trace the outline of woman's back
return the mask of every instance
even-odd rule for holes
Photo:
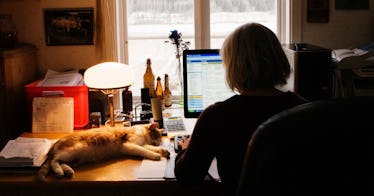
[[[226,189],[233,192],[238,181],[246,148],[252,134],[257,127],[271,116],[287,108],[303,103],[303,100],[291,93],[285,93],[278,96],[247,96],[237,95],[223,102],[217,103],[207,108],[201,115],[197,122],[192,136],[197,140],[192,140],[183,157],[178,157],[179,160],[175,170],[178,180],[188,183],[192,183],[196,182],[196,176],[205,175],[199,170],[193,168],[198,168],[205,164],[209,163],[214,156],[217,160],[217,165],[221,180]]]

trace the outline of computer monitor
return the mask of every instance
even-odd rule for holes
[[[184,110],[184,114],[185,118],[197,118],[204,109],[215,102],[222,101],[230,97],[235,94],[228,87],[225,80],[225,71],[220,54],[218,49],[196,49],[192,50],[183,50],[183,66]]]

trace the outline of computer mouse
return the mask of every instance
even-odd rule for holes
[[[178,143],[178,141],[182,141],[183,143],[184,139],[186,139],[190,137],[190,135],[188,134],[184,135],[178,135],[174,136],[174,149],[176,153],[180,152],[181,148],[181,147]]]

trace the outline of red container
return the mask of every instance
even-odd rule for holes
[[[88,88],[86,85],[78,86],[61,86],[51,87],[53,86],[42,87],[36,86],[40,82],[39,80],[26,85],[24,86],[27,97],[27,101],[30,117],[31,119],[32,111],[32,102],[34,97],[42,97],[44,93],[49,92],[56,92],[63,93],[63,97],[74,97],[74,129],[82,129],[86,127],[89,123],[89,117]]]

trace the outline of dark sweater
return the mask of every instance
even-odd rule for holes
[[[241,170],[244,156],[247,146],[252,134],[260,124],[278,112],[305,102],[305,101],[291,92],[287,92],[279,96],[252,96],[236,95],[222,102],[218,102],[208,107],[204,111],[199,117],[193,131],[190,143],[187,149],[181,151],[176,157],[175,174],[180,183],[189,184],[199,183],[204,179],[210,166],[212,160],[216,156],[219,175],[224,189],[230,193],[234,193],[237,185]]]

